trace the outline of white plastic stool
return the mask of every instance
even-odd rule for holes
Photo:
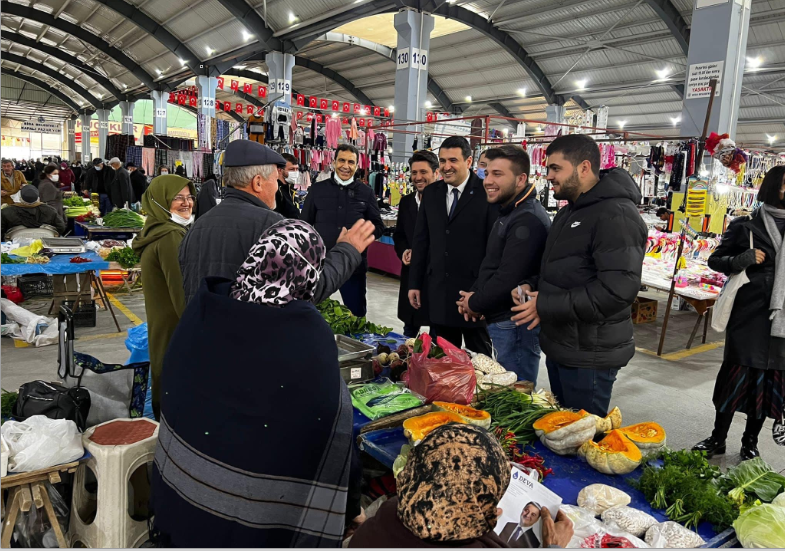
[[[158,432],[158,423],[145,418],[108,421],[87,430],[82,437],[84,446],[92,456],[76,473],[72,501],[72,511],[69,529],[71,547],[108,548],[127,548],[138,547],[148,539],[148,526],[146,520],[134,520],[129,513],[129,503],[135,501],[146,507],[146,495],[135,496],[129,491],[132,477],[139,467],[144,467],[153,461]],[[98,483],[97,495],[92,495],[84,488],[88,469],[92,470]],[[85,515],[84,510],[85,504],[94,506],[95,515]],[[142,478],[147,479],[146,469],[141,472]],[[145,491],[149,496],[149,485]]]

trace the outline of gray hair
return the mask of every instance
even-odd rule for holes
[[[248,186],[257,175],[261,177],[267,181],[273,174],[277,174],[278,166],[270,164],[271,165],[257,165],[233,167],[224,167],[224,181],[225,185],[235,188],[244,188]]]

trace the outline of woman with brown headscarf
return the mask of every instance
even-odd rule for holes
[[[398,479],[398,496],[384,503],[375,516],[365,521],[355,533],[349,545],[353,548],[376,547],[398,548],[429,547],[503,548],[509,546],[493,532],[500,512],[497,506],[509,485],[511,468],[509,461],[495,437],[484,429],[471,425],[453,424],[437,428],[412,450],[407,463]],[[561,512],[557,519],[557,531],[544,538],[550,543],[566,545],[572,535],[571,526],[565,530],[569,521],[559,526],[564,517]]]

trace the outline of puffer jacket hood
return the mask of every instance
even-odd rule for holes
[[[574,205],[574,209],[580,209],[608,199],[629,199],[636,206],[642,201],[642,195],[638,187],[628,172],[619,168],[614,168],[607,172],[590,191],[579,196]]]

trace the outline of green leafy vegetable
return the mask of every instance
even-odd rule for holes
[[[427,357],[430,359],[438,359],[446,356],[444,350],[439,346],[433,343],[430,349]],[[413,353],[422,353],[423,349],[423,344],[422,340],[418,338],[415,342],[413,349]]]
[[[63,200],[63,205],[67,207],[83,207],[87,204],[81,197],[77,196],[73,196]]]
[[[144,226],[144,219],[136,213],[127,209],[118,209],[103,216],[104,227],[111,228],[139,228]]]
[[[557,409],[543,406],[534,402],[533,398],[529,395],[507,387],[496,387],[483,392],[478,397],[478,409],[486,411],[491,415],[493,429],[502,429],[506,432],[512,432],[516,437],[518,444],[524,445],[537,440],[533,425],[537,420],[549,413],[557,411]]]
[[[0,413],[4,418],[11,417],[13,409],[14,408],[18,398],[18,392],[11,392],[4,389],[0,389]]]
[[[382,335],[386,335],[392,331],[392,328],[377,325],[367,321],[365,317],[355,317],[347,307],[332,299],[326,299],[316,306],[317,308],[329,325],[335,334],[352,335],[366,333],[370,333]]]
[[[764,504],[748,510],[735,521],[733,525],[739,540],[744,548],[785,548],[785,508],[769,504]]]
[[[754,501],[755,496],[765,503],[770,503],[785,487],[785,476],[777,473],[759,456],[751,460],[745,461],[727,471],[723,481],[723,489],[732,488],[728,491],[728,495],[739,507],[746,501]]]
[[[121,249],[113,249],[106,258],[105,260],[117,262],[122,267],[127,269],[131,268],[140,262],[140,258],[136,254],[131,247],[125,247]]]
[[[2,253],[1,260],[0,258],[0,263],[5,264],[24,264],[25,260],[23,259],[15,258],[10,255],[6,253]]]

